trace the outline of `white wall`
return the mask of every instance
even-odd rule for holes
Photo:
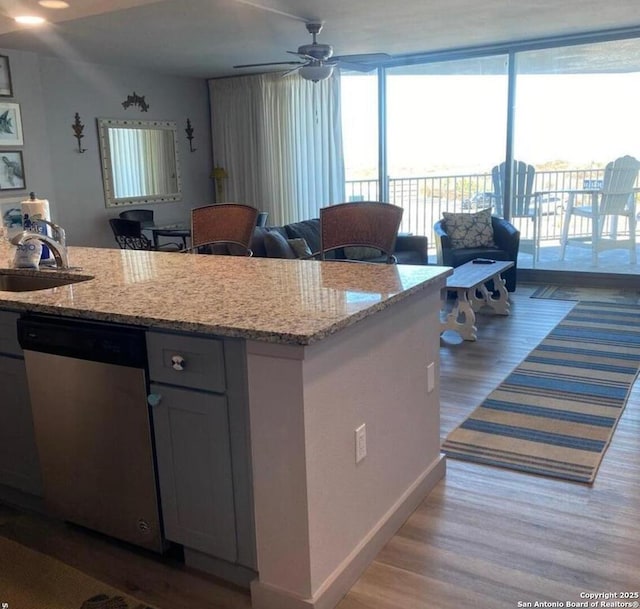
[[[188,221],[190,208],[213,202],[213,182],[208,178],[212,165],[208,89],[206,80],[163,75],[139,69],[92,64],[75,60],[64,60],[22,51],[0,50],[9,57],[13,86],[13,98],[0,98],[0,102],[5,101],[19,103],[23,122],[24,146],[11,149],[23,150],[26,186],[23,191],[0,191],[0,202],[25,200],[31,190],[50,201],[52,219],[66,228],[68,244],[115,248],[115,241],[107,220],[126,208],[105,208],[96,121],[97,117],[176,121],[178,128],[178,146],[183,188],[183,201],[176,203],[161,203],[137,206],[154,210],[158,222]],[[79,154],[72,127],[76,111],[85,125],[82,146],[88,150]],[[150,109],[144,113],[137,107],[123,108],[122,103],[133,92],[145,97]],[[187,117],[194,128],[194,152],[190,152],[185,130]]]
[[[252,582],[252,606],[263,609],[296,609],[334,606],[386,541],[444,473],[444,462],[440,454],[440,418],[438,382],[432,392],[427,392],[427,365],[434,361],[439,379],[439,315],[441,282],[308,347],[296,347],[253,342],[247,344],[256,537],[259,580]],[[354,430],[364,422],[367,428],[367,457],[355,464]]]

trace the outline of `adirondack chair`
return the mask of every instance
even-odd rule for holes
[[[537,204],[540,194],[533,191],[536,171],[534,167],[523,162],[514,160],[511,177],[511,196],[509,197],[510,209],[509,219],[517,227],[521,234],[520,241],[520,251],[532,254],[537,261],[538,255],[539,216]],[[493,197],[496,215],[504,216],[503,210],[505,187],[506,162],[492,168]]]
[[[601,188],[570,191],[565,217],[561,241],[561,260],[564,260],[567,245],[592,248],[592,265],[597,265],[599,252],[611,249],[629,249],[630,261],[633,265],[637,262],[636,245],[636,211],[634,186],[640,169],[640,161],[628,155],[607,163]],[[570,224],[573,216],[590,219],[591,223],[591,236],[569,238]],[[627,224],[626,237],[620,237],[618,231],[618,218],[625,218]],[[577,204],[587,199],[589,204]]]

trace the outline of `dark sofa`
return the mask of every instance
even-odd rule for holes
[[[289,239],[304,239],[308,245],[310,252],[315,253],[320,250],[320,219],[312,219],[277,227],[255,227],[251,247],[254,256],[262,257],[293,258],[298,257],[290,245]],[[401,235],[397,237],[394,254],[399,264],[428,264],[428,241],[426,236]],[[385,262],[387,258],[368,248],[344,248],[344,250],[338,250],[333,257],[339,259],[346,259],[365,260],[369,262]]]

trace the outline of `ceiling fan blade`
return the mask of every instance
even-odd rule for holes
[[[233,68],[248,68],[268,66],[285,65],[300,65],[300,67],[307,62],[295,61],[284,61],[282,62],[276,62],[260,63],[250,64],[234,65]]]
[[[349,54],[345,55],[335,56],[331,59],[342,61],[360,62],[367,63],[373,63],[382,62],[391,59],[390,55],[386,53],[365,53],[363,54]]]
[[[295,73],[301,69],[305,64],[301,64],[303,65],[300,65],[295,68],[291,69],[287,71],[282,74],[282,77],[286,77],[290,75]]]
[[[305,18],[282,11],[270,6],[250,0],[232,0],[237,3],[246,5],[265,11],[306,23],[308,21]]]
[[[376,70],[377,65],[373,64],[358,63],[345,61],[343,60],[337,60],[334,65],[338,64],[337,65],[341,68],[348,70],[356,71],[361,72],[370,72]],[[331,62],[332,64],[335,62]]]

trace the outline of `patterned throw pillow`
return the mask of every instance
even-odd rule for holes
[[[452,249],[462,249],[484,247],[495,247],[491,217],[491,209],[489,208],[475,213],[459,213],[443,212],[444,222],[444,227],[451,240]]]
[[[290,246],[295,253],[298,258],[306,258],[312,255],[312,251],[304,238],[295,238],[293,239],[289,239],[287,240]]]

